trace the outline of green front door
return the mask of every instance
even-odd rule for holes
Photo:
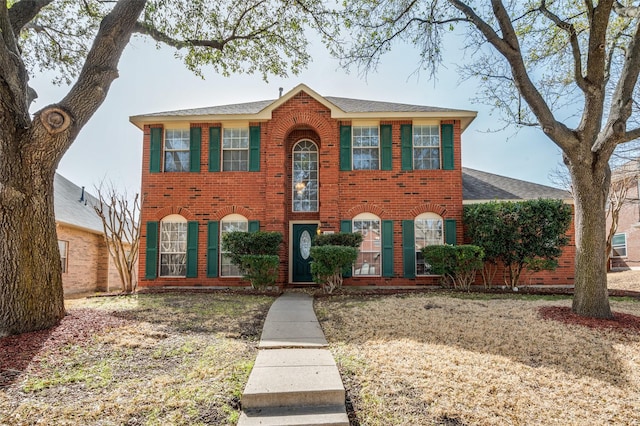
[[[293,224],[292,233],[292,281],[295,283],[312,283],[312,278],[310,264],[311,263],[310,250],[313,238],[316,234],[317,224]]]

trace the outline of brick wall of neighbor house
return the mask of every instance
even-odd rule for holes
[[[67,271],[62,274],[63,287],[65,295],[106,290],[108,275],[108,256],[102,236],[76,228],[58,224],[57,228],[58,240],[68,241],[68,248]]]
[[[287,284],[289,280],[289,226],[291,221],[306,221],[318,223],[322,232],[340,232],[342,220],[350,220],[360,213],[373,213],[383,221],[392,221],[393,239],[393,277],[351,277],[345,279],[344,285],[373,286],[406,286],[438,284],[440,278],[432,276],[404,277],[402,220],[413,220],[418,214],[430,212],[440,215],[444,220],[456,220],[456,242],[463,243],[462,213],[461,120],[447,119],[436,123],[453,125],[454,170],[423,170],[403,171],[401,165],[401,124],[411,124],[412,120],[380,121],[379,125],[390,125],[392,129],[392,170],[372,170],[340,171],[340,127],[354,123],[331,118],[331,110],[305,92],[299,92],[272,111],[272,120],[260,123],[249,123],[250,126],[260,125],[260,172],[209,172],[209,128],[222,126],[220,122],[189,122],[189,127],[201,127],[200,172],[150,172],[151,128],[163,128],[162,123],[144,125],[143,142],[142,193],[145,201],[141,216],[142,229],[140,256],[139,285],[143,287],[164,286],[245,286],[249,284],[237,278],[207,278],[207,222],[220,220],[230,213],[239,213],[251,221],[259,221],[261,230],[282,232],[284,243],[280,255],[279,284]],[[198,222],[197,278],[158,277],[153,279],[145,278],[147,235],[147,223],[160,221],[169,214],[179,214],[187,220]],[[319,212],[292,212],[292,148],[302,137],[317,143],[319,160]],[[574,275],[572,271],[565,274],[567,280]],[[564,284],[563,278],[557,278],[558,282]]]
[[[626,234],[627,251],[627,255],[623,257],[610,257],[610,265],[613,270],[634,269],[640,269],[640,203],[634,201],[626,204],[620,210],[617,234],[623,233]],[[638,200],[639,196],[638,191],[639,187],[637,183],[630,187],[627,197],[630,200]],[[610,222],[608,219],[607,224],[609,230]]]

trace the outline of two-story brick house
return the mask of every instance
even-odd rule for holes
[[[624,197],[617,201],[621,204],[618,216],[617,229],[612,239],[612,250],[610,258],[610,266],[612,270],[622,270],[629,269],[640,270],[640,159],[635,159],[627,162],[613,170],[610,197]],[[607,230],[611,225],[611,213],[607,217]]]
[[[284,236],[279,284],[311,284],[309,248],[314,234],[322,232],[357,231],[366,235],[358,259],[344,285],[412,285],[437,284],[438,277],[431,275],[420,254],[420,248],[427,244],[462,243],[463,175],[461,164],[461,135],[475,117],[477,112],[470,111],[321,96],[305,85],[300,85],[275,100],[141,115],[129,119],[144,132],[142,191],[145,200],[141,216],[143,231],[140,256],[140,286],[229,286],[246,285],[221,248],[221,236],[232,230],[252,231],[261,230],[281,232]]]

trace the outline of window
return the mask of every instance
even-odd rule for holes
[[[354,217],[352,231],[363,234],[363,240],[360,246],[358,256],[354,268],[353,276],[381,276],[381,223],[379,218],[372,214],[364,213]]]
[[[176,172],[189,171],[190,163],[190,129],[167,129],[165,132],[164,159],[164,172]]]
[[[425,262],[421,250],[424,247],[430,245],[441,245],[444,243],[443,236],[443,221],[441,217],[434,213],[425,213],[418,215],[415,219],[414,224],[416,255],[416,275],[430,275],[431,273],[429,264]]]
[[[223,155],[223,171],[247,171],[249,162],[249,128],[225,128],[223,131],[223,139],[222,143]]]
[[[246,232],[248,231],[248,222],[245,217],[237,214],[233,214],[225,217],[221,220],[220,242],[220,246],[222,249],[222,239],[224,234],[235,231]],[[233,264],[227,252],[221,249],[220,262],[220,275],[224,277],[236,277],[243,276],[237,265]]]
[[[160,226],[160,277],[186,277],[186,271],[187,235],[187,221],[181,215],[169,215],[162,220]]]
[[[417,125],[413,127],[413,168],[416,170],[440,169],[440,130],[438,125]]]
[[[299,142],[294,146],[293,153],[292,194],[293,212],[314,212],[318,211],[318,151],[316,146],[312,141],[304,140]]]
[[[353,170],[379,170],[379,131],[378,127],[353,127],[352,133],[353,143]]]
[[[58,245],[61,261],[61,265],[62,273],[66,273],[67,272],[67,268],[68,262],[67,264],[68,254],[68,242],[66,241],[58,240]]]
[[[626,257],[627,253],[626,234],[621,233],[619,234],[615,234],[612,239],[612,252],[611,257]]]

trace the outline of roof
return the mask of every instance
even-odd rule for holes
[[[327,107],[331,112],[331,117],[335,119],[385,119],[418,118],[460,119],[462,131],[467,127],[476,116],[478,112],[473,111],[418,105],[345,98],[320,95],[305,85],[300,84],[277,99],[190,109],[161,112],[131,116],[130,121],[141,129],[147,124],[162,122],[188,121],[238,120],[261,121],[270,120],[272,111],[302,91]]]
[[[462,173],[463,177],[463,202],[470,203],[484,202],[496,200],[525,200],[542,198],[547,199],[557,199],[568,200],[572,198],[569,192],[556,188],[507,177],[463,167]]]
[[[98,199],[84,191],[84,201],[80,201],[83,189],[56,172],[54,179],[54,205],[56,222],[83,229],[93,233],[103,234],[103,224],[93,207],[98,203]]]

